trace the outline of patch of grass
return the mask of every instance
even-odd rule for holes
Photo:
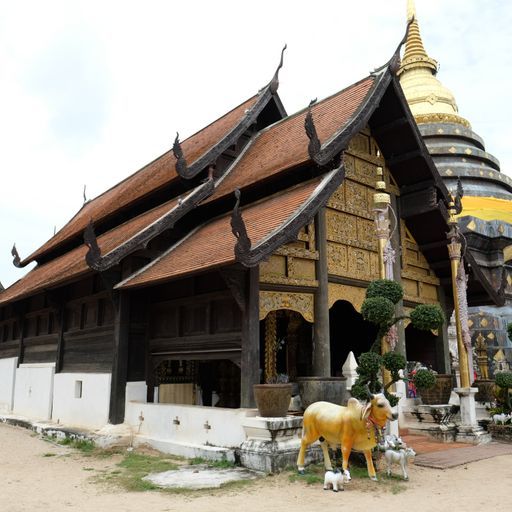
[[[116,465],[121,469],[112,470],[106,474],[100,475],[97,481],[111,483],[128,491],[142,492],[146,491],[159,489],[157,486],[148,481],[141,479],[145,476],[151,473],[163,472],[171,470],[175,470],[179,467],[173,460],[166,457],[162,457],[132,452],[126,453],[123,459]]]
[[[48,453],[45,453],[41,456],[46,457],[53,457],[57,455],[58,454],[52,453],[46,452]]]
[[[82,467],[83,471],[94,471],[94,468],[90,467],[83,467],[83,469]]]
[[[235,467],[235,463],[224,458],[220,460],[208,460],[201,457],[195,457],[189,460],[189,465],[205,465],[210,468],[227,469]]]
[[[190,465],[197,465],[206,464],[207,462],[207,460],[201,457],[195,457],[189,460],[189,462]]]

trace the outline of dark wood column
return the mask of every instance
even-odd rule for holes
[[[109,419],[110,423],[115,424],[123,423],[125,411],[125,400],[127,376],[128,356],[129,310],[129,297],[127,291],[113,291],[113,299],[115,311],[114,328],[113,351]]]
[[[65,307],[62,303],[55,312],[57,318],[57,322],[58,336],[57,343],[56,356],[55,373],[59,373],[62,369],[63,363],[64,347],[65,339],[64,341],[65,317]]]
[[[259,266],[255,266],[247,271],[245,291],[245,311],[243,312],[242,327],[241,377],[241,407],[255,407],[253,391],[253,385],[259,383],[260,379],[260,344],[259,321]]]
[[[18,315],[19,333],[18,358],[17,366],[23,363],[24,355],[24,340],[26,327],[25,326],[25,316],[23,312]]]
[[[313,333],[313,376],[331,376],[329,318],[328,291],[327,241],[326,217],[325,208],[320,209],[315,218],[315,233],[316,247],[319,254],[319,258],[316,262],[316,275],[318,283],[318,288],[315,293],[314,310],[315,315]]]

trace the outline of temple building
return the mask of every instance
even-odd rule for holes
[[[290,376],[338,376],[348,354],[366,352],[375,340],[376,328],[363,320],[360,311],[368,283],[381,275],[374,197],[377,185],[391,196],[391,240],[397,256],[387,262],[406,293],[398,308],[406,312],[419,304],[439,304],[450,317],[453,307],[450,257],[447,248],[449,190],[459,174],[467,188],[463,203],[472,214],[459,218],[467,240],[468,298],[470,306],[503,304],[512,287],[504,266],[503,243],[510,227],[502,221],[481,219],[470,207],[480,200],[503,201],[512,184],[499,173],[498,162],[484,151],[483,142],[458,115],[454,97],[435,79],[436,63],[425,54],[416,19],[410,26],[401,65],[399,47],[388,63],[343,90],[288,116],[278,94],[280,63],[272,79],[252,97],[182,142],[177,135],[172,149],[83,206],[71,220],[47,242],[23,260],[13,248],[14,264],[20,268],[34,261],[38,265],[0,295],[0,408],[25,416],[90,427],[127,422],[156,442],[195,443],[204,446],[232,446],[245,439],[240,420],[254,404],[252,386],[264,380],[268,348],[274,346],[277,370]],[[451,371],[447,326],[435,332],[417,330],[411,325],[399,326],[397,350],[444,373]]]
[[[512,180],[500,171],[499,161],[486,151],[483,139],[472,130],[470,122],[460,115],[453,93],[437,79],[438,64],[426,52],[421,38],[414,0],[408,0],[407,19],[412,22],[398,74],[403,91],[422,136],[436,166],[448,189],[454,192],[459,177],[465,194],[462,199],[463,210],[459,219],[459,225],[467,243],[467,255],[473,258],[481,272],[486,274],[481,287],[476,284],[478,278],[470,280],[468,296],[470,302],[469,321],[473,348],[484,338],[488,346],[488,367],[499,369],[512,363],[512,344],[507,335],[506,326],[512,319],[512,309],[510,305],[510,286],[512,281],[507,267],[512,257]],[[493,284],[485,289],[484,282]]]

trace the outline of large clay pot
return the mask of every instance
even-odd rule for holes
[[[478,402],[484,402],[482,403],[492,402],[495,398],[494,393],[494,389],[495,385],[494,380],[488,379],[476,379],[472,385],[472,387],[478,388],[478,392],[475,396],[475,400]]]
[[[453,386],[453,378],[452,374],[437,374],[436,382],[433,388],[429,389],[419,389],[418,391],[423,404],[430,405],[448,404]]]
[[[292,394],[292,383],[283,383],[281,384],[258,384],[253,386],[254,397],[259,411],[259,415],[263,417],[286,417]]]
[[[314,402],[325,401],[344,406],[348,398],[346,388],[346,377],[298,377],[297,381],[303,409],[305,409]]]

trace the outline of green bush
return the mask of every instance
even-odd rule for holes
[[[401,354],[394,352],[390,351],[382,356],[384,367],[391,372],[397,372],[402,369],[404,369],[406,365],[406,361],[405,357]]]
[[[359,355],[358,366],[356,370],[359,375],[369,376],[372,375],[376,375],[379,371],[382,364],[382,357],[378,354],[374,352],[366,352]]]
[[[505,389],[512,388],[512,372],[500,372],[495,374],[495,382],[498,387]]]
[[[427,369],[419,369],[415,374],[413,378],[414,385],[419,389],[428,389],[433,388],[435,384],[437,379],[434,373]]]
[[[509,339],[512,340],[512,323],[509,323],[507,326],[507,331]]]
[[[437,305],[424,305],[419,305],[414,308],[410,315],[411,320],[414,327],[421,330],[431,330],[440,328],[443,324],[445,320],[444,314],[441,308]]]
[[[391,301],[393,304],[397,304],[403,297],[403,289],[401,285],[395,281],[386,279],[378,279],[380,280],[375,280],[370,283],[366,291],[366,298],[384,297]]]
[[[384,297],[372,297],[364,300],[362,305],[361,312],[364,319],[379,326],[386,325],[391,325],[394,315],[394,304],[388,299]]]

